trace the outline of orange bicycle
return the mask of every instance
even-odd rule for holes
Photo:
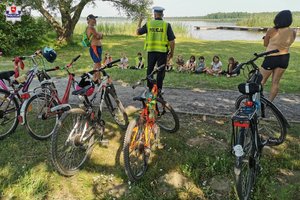
[[[134,101],[141,101],[143,106],[141,113],[137,118],[132,120],[129,124],[126,133],[124,141],[123,151],[125,167],[125,171],[130,181],[134,182],[142,178],[146,171],[148,167],[148,162],[151,152],[151,147],[158,147],[160,143],[159,139],[160,127],[165,130],[171,133],[176,132],[179,128],[179,122],[178,117],[173,109],[166,101],[162,99],[161,94],[158,93],[158,88],[156,82],[156,80],[151,77],[165,66],[163,65],[156,69],[149,75],[144,79],[143,79],[133,86],[133,89],[144,82],[149,81],[153,83],[153,87],[151,90],[147,89],[139,96],[133,98]],[[160,122],[163,116],[167,109],[172,115],[172,119],[168,117],[170,122],[175,124],[175,128],[169,129],[165,129],[164,126],[161,126]]]

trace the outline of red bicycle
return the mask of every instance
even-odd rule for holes
[[[75,75],[69,71],[73,64],[79,59],[80,55],[78,55],[67,65],[63,68],[68,74],[68,83],[67,83],[64,95],[61,100],[59,97],[58,92],[54,84],[51,80],[46,80],[42,82],[40,87],[39,87],[34,90],[34,94],[28,101],[25,107],[24,115],[24,119],[26,127],[30,135],[36,139],[41,140],[49,138],[51,135],[58,119],[61,114],[68,110],[72,108],[69,104],[68,105],[71,87],[75,88]]]

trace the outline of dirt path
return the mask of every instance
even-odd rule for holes
[[[191,89],[165,88],[164,89],[165,92],[164,97],[167,101],[171,103],[172,107],[178,112],[198,114],[202,114],[220,116],[230,116],[234,109],[234,103],[236,98],[240,95],[238,91],[224,90],[213,90]],[[287,118],[289,120],[300,122],[300,94],[279,94],[275,101],[275,103]],[[132,97],[139,95],[144,89],[143,87],[139,87],[134,90],[127,84],[115,82],[115,86],[119,97],[123,103],[125,107],[132,105],[139,108],[141,103],[132,101]],[[59,90],[60,95],[62,95],[67,81],[66,79],[59,79],[53,78],[54,82]],[[70,97],[72,103],[78,103],[79,101],[77,97]],[[35,80],[34,85],[38,84]]]

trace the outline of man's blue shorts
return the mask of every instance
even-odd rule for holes
[[[100,46],[94,46],[94,45],[90,47],[89,52],[90,50],[90,55],[92,59],[94,62],[95,63],[101,63],[102,59],[102,47]]]

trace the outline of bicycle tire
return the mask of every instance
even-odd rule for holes
[[[121,129],[126,129],[129,123],[128,116],[121,101],[120,101],[115,92],[115,90],[108,90],[105,96],[105,102],[109,111],[112,116],[114,120],[118,125]]]
[[[237,138],[237,144],[242,146],[244,152],[244,156],[238,157],[236,156],[235,168],[234,169],[236,185],[236,189],[239,199],[247,200],[250,198],[252,191],[256,174],[255,173],[255,167],[256,167],[254,158],[255,148],[255,144],[252,137],[253,133],[252,133],[251,129],[247,128],[248,129],[242,128],[238,131],[238,132],[236,136]],[[251,135],[247,134],[247,130],[248,131]],[[248,138],[248,144],[247,142],[246,144],[247,140]]]
[[[11,120],[8,120],[12,122],[12,124],[7,126],[6,125],[7,119],[7,114],[5,114],[6,106],[5,101],[7,101],[7,97],[11,94],[10,92],[2,89],[0,89],[0,140],[4,139],[5,138],[9,135],[15,131],[18,125],[18,117],[20,113],[19,104],[16,98],[14,96],[9,102],[10,105],[12,102],[13,107],[11,109],[13,114]]]
[[[132,140],[137,138],[131,138],[133,137],[131,136],[135,137],[139,130],[142,129],[143,132],[144,130],[144,123],[143,125],[139,124],[139,119],[135,119],[130,122],[126,131],[125,138],[124,137],[123,151],[124,163],[125,171],[130,181],[135,182],[141,179],[147,170],[148,166],[148,161],[146,158],[145,151],[139,147],[136,147],[140,144],[139,143],[135,145],[133,150],[138,154],[136,155],[141,156],[141,159],[138,158],[137,161],[141,160],[140,166],[138,166],[138,168],[140,167],[139,171],[135,170],[130,158]]]
[[[68,177],[75,175],[89,157],[92,151],[94,144],[94,133],[85,144],[78,144],[79,139],[85,126],[85,123],[89,121],[86,116],[86,112],[82,109],[78,108],[74,108],[62,114],[56,126],[52,135],[51,146],[51,158],[53,165],[58,172],[62,175]],[[72,155],[77,150],[80,157],[77,162],[68,160]],[[63,148],[68,148],[65,150],[71,150],[71,154],[58,152],[65,149]],[[72,134],[72,138],[70,138],[70,141],[67,141],[72,131],[75,131],[75,134]],[[71,124],[69,126],[67,120],[71,120]],[[59,147],[59,143],[63,143],[62,147]],[[68,126],[70,129],[72,130],[68,130]],[[75,117],[73,121],[73,117]]]
[[[259,118],[258,132],[262,139],[270,142],[267,142],[266,145],[271,146],[275,146],[280,144],[283,143],[286,137],[287,131],[287,123],[285,123],[285,119],[284,119],[283,115],[274,104],[265,98],[261,96],[261,106],[264,106],[264,112],[265,116]],[[243,100],[247,99],[247,95],[242,95],[237,98],[235,105],[235,108],[238,109],[241,105],[243,101]]]
[[[168,103],[164,100],[161,98],[157,98],[157,102],[158,116],[156,121],[160,128],[166,131],[166,132],[173,133],[177,132],[179,129],[180,128],[179,119],[176,113],[169,103]]]
[[[26,129],[27,129],[30,136],[37,140],[45,140],[51,137],[58,119],[58,115],[54,115],[49,117],[45,116],[46,112],[52,112],[49,110],[53,107],[58,105],[58,102],[53,98],[49,95],[44,93],[39,93],[37,94],[36,94],[30,98],[25,106],[25,123]],[[41,100],[41,102],[35,102],[39,100]],[[34,112],[37,111],[37,113]],[[43,107],[38,107],[41,106]]]

